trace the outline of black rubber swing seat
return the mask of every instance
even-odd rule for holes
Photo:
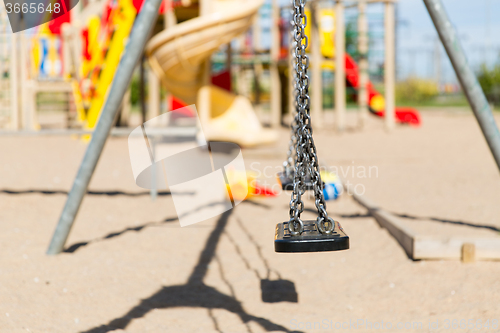
[[[280,183],[283,191],[293,191],[293,184],[294,180],[293,179],[293,174],[291,177],[287,176],[285,172],[283,171],[277,174]],[[313,190],[313,184],[309,176],[307,176],[305,180],[306,184],[306,190]],[[324,186],[324,181],[323,183],[323,188]]]
[[[334,251],[345,250],[349,249],[349,238],[343,230],[339,222],[335,221],[334,229],[331,234],[323,234],[318,231],[315,220],[308,220],[304,221],[304,228],[302,234],[294,236],[289,233],[288,222],[278,223],[276,227],[274,244],[275,246],[275,252],[313,252]]]

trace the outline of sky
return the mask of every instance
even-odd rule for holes
[[[411,75],[433,79],[440,78],[441,83],[457,83],[456,78],[445,52],[437,38],[437,34],[433,24],[422,0],[399,0],[396,5],[397,11],[397,71],[399,80]],[[476,71],[483,62],[491,66],[498,60],[500,48],[500,0],[442,0],[451,21],[457,30],[468,60]],[[384,9],[383,4],[369,4],[367,12],[370,23],[370,31],[373,35],[379,36],[372,44],[372,55],[370,59],[383,64],[383,27]],[[354,21],[357,14],[357,8],[346,9],[346,22],[350,18]],[[289,0],[280,0],[280,5],[289,5]],[[440,70],[436,63],[441,63]],[[435,49],[439,49],[437,57]]]
[[[422,0],[400,0],[397,5],[398,34],[397,39],[398,64],[399,76],[403,77],[412,74],[424,77],[436,77],[436,69],[434,61],[436,48],[438,48],[441,60],[441,82],[456,81],[451,65],[440,43],[436,42],[437,34],[433,24]],[[478,69],[481,63],[485,63],[491,66],[499,60],[500,44],[500,0],[442,0],[451,21],[456,29],[469,62],[474,69]]]

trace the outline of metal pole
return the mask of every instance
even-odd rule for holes
[[[500,134],[488,102],[472,70],[468,64],[466,57],[458,38],[457,34],[448,17],[441,0],[423,0],[434,24],[462,87],[491,151],[500,171]]]
[[[368,23],[366,13],[366,0],[359,0],[358,5],[358,47],[359,57],[360,57],[358,66],[359,74],[358,95],[359,117],[359,124],[361,129],[365,126],[368,114],[368,92],[367,88],[369,80],[368,45]]]
[[[271,120],[270,122],[272,127],[279,127],[282,121],[281,116],[282,109],[281,100],[281,84],[278,66],[280,47],[280,40],[278,24],[280,17],[280,9],[278,0],[272,0],[272,12],[271,41],[272,41],[270,53],[271,59],[270,69],[271,87]]]
[[[311,71],[312,80],[311,83],[312,92],[311,109],[311,116],[315,121],[311,124],[315,130],[323,127],[323,109],[322,105],[323,101],[322,80],[322,71],[321,67],[322,63],[321,45],[319,27],[319,10],[317,2],[312,2],[310,5],[311,16],[308,23],[311,27],[310,46],[311,55],[310,56],[312,66]]]
[[[336,27],[335,38],[335,113],[336,127],[339,132],[342,132],[345,128],[346,104],[346,97],[345,60],[345,37],[344,14],[344,3],[341,1],[337,1],[335,8]]]
[[[384,68],[385,100],[385,122],[387,130],[391,130],[394,128],[395,118],[395,45],[394,41],[395,26],[394,7],[394,3],[390,2],[385,2],[385,64]]]
[[[290,118],[290,123],[293,123],[293,118],[295,114],[295,103],[294,94],[295,96],[294,87],[294,48],[294,39],[291,33],[289,37],[288,60],[288,99],[288,113],[291,117]],[[291,21],[287,27],[291,30]]]
[[[126,48],[119,65],[110,89],[109,95],[103,107],[100,117],[73,184],[47,252],[50,255],[58,254],[62,251],[82,201],[95,168],[113,124],[117,112],[123,99],[124,95],[128,88],[134,69],[142,54],[151,31],[156,21],[160,5],[162,0],[146,0],[135,22]]]

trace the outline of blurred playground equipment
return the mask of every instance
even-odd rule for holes
[[[336,200],[343,191],[343,187],[342,182],[337,174],[325,170],[320,172],[321,178],[325,185],[324,184],[323,190],[323,194],[326,200]]]
[[[323,57],[321,68],[335,71],[335,66],[341,64],[331,61],[335,58],[336,46],[336,41],[335,37],[336,29],[339,29],[339,34],[345,35],[344,27],[339,25],[335,26],[336,18],[336,12],[331,8],[321,8],[321,2],[316,10],[306,10],[306,13],[313,17],[312,28],[310,26],[306,27],[306,34],[314,33],[319,39],[321,56]],[[345,55],[345,62],[344,66],[346,82],[347,86],[353,88],[359,96],[366,94],[368,95],[364,100],[360,102],[362,106],[366,101],[368,109],[372,114],[383,118],[385,114],[385,98],[374,87],[371,81],[362,75],[367,74],[367,70],[362,72],[353,57],[345,52],[345,49],[338,48],[338,52]],[[420,117],[417,110],[410,108],[401,108],[396,107],[394,111],[397,122],[418,125],[420,124]],[[367,25],[365,14],[365,3],[358,6],[359,13],[358,20],[358,32],[360,37],[358,41],[358,46],[359,50],[365,50],[367,47],[366,43]],[[386,61],[385,65],[387,65],[387,57],[390,57],[394,47],[388,39],[394,33],[393,28],[387,20],[391,14],[391,10],[389,6],[386,9],[386,23],[385,27],[386,33],[386,48],[385,52]],[[366,93],[360,90],[361,80],[366,81]],[[343,9],[339,7],[337,11],[338,20],[342,20]],[[312,47],[316,44],[312,43],[308,49],[311,53],[318,52],[317,47]],[[392,81],[385,79],[386,89],[392,89]],[[360,61],[362,64],[367,56],[359,53]],[[340,123],[336,126],[340,129],[344,125]],[[312,54],[316,59],[320,57],[316,54]],[[343,116],[339,115],[338,121],[341,120]],[[389,70],[392,70],[389,65]],[[320,31],[315,32],[316,29]]]
[[[255,172],[248,171],[244,172],[239,172],[232,170],[228,170],[226,174],[228,179],[226,186],[231,193],[233,200],[243,201],[243,200],[261,196],[262,197],[273,197],[279,195],[271,188],[267,187],[260,184]]]
[[[374,87],[372,83],[369,80],[367,85],[368,101],[368,107],[370,112],[375,115],[381,117],[385,117],[385,99]],[[360,81],[360,76],[357,64],[351,56],[347,55],[345,57],[346,79],[349,85],[355,89],[359,89]],[[418,112],[413,108],[409,108],[395,107],[395,115],[397,122],[415,125],[420,125],[420,117]]]
[[[208,139],[234,141],[246,147],[275,141],[276,133],[261,126],[262,121],[274,128],[281,125],[292,104],[290,90],[291,70],[288,51],[290,19],[287,7],[275,0],[260,1],[248,4],[230,0],[192,1],[164,0],[160,8],[163,30],[158,24],[145,52],[149,59],[150,68],[140,61],[140,104],[143,122],[166,111],[196,102]],[[38,110],[54,109],[55,102],[44,108],[40,101],[40,93],[58,94],[63,109],[67,114],[65,127],[92,131],[95,127],[129,35],[142,4],[141,0],[102,0],[80,3],[72,11],[48,23],[20,34],[4,36],[6,48],[1,49],[12,61],[1,61],[3,71],[0,100],[2,104],[2,128],[20,130],[36,130],[41,128],[38,119]],[[311,80],[312,113],[315,117],[314,127],[325,126],[323,100],[328,83],[322,78],[325,72],[335,73],[334,93],[335,127],[341,131],[345,128],[346,88],[351,88],[358,100],[360,128],[367,113],[386,118],[386,126],[390,128],[394,122],[419,124],[420,118],[417,111],[409,108],[395,108],[394,91],[394,21],[392,0],[386,3],[385,31],[384,96],[376,91],[368,76],[368,52],[366,3],[362,1],[354,4],[358,11],[358,49],[354,55],[346,54],[345,46],[344,1],[321,0],[310,2],[305,10],[311,21],[305,28],[310,40],[308,51],[312,64],[310,72]],[[131,110],[130,89],[124,98],[118,122],[127,126]],[[5,17],[0,19],[3,30],[8,29]]]
[[[82,11],[79,5],[70,12],[26,32],[5,35],[10,37],[9,49],[13,60],[8,72],[9,83],[6,89],[10,90],[9,111],[9,128],[13,129],[36,130],[40,128],[37,115],[38,107],[37,98],[40,93],[61,94],[66,95],[67,103],[67,117],[66,128],[94,128],[99,112],[106,97],[107,89],[113,80],[116,69],[122,55],[126,41],[138,12],[131,1],[103,1],[87,5]],[[53,109],[53,105],[49,104],[49,109]]]
[[[23,129],[30,130],[36,130],[40,128],[37,119],[37,112],[40,106],[36,102],[37,95],[41,93],[57,94],[56,99],[59,103],[49,103],[51,109],[60,108],[62,102],[68,118],[68,124],[75,117],[76,111],[75,94],[77,90],[72,79],[73,64],[70,53],[70,41],[66,40],[62,26],[69,21],[69,14],[65,14],[50,22],[28,33],[11,34],[10,27],[6,23],[6,17],[0,17],[0,23],[3,42],[2,51],[9,55],[8,67],[3,61],[2,79],[3,83],[0,90],[0,100],[2,100],[3,110],[4,127],[13,130]]]

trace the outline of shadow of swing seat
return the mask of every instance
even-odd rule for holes
[[[298,303],[298,295],[296,290],[295,285],[292,281],[286,280],[281,279],[277,280],[261,279],[261,285],[260,283],[262,301],[268,303],[287,302]]]

